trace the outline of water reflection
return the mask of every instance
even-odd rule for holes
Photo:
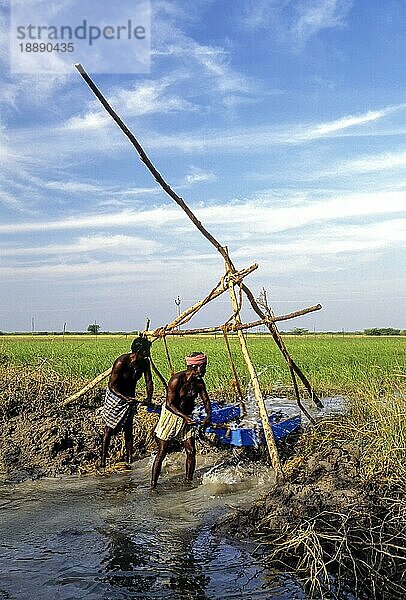
[[[188,526],[190,520],[186,517],[186,526],[182,526],[183,516],[183,509],[178,506],[178,514],[169,505],[161,506],[165,499],[154,496],[148,507],[149,515],[144,514],[144,505],[138,505],[137,520],[143,515],[142,531],[139,524],[133,528],[133,516],[129,516],[125,529],[114,526],[103,531],[107,539],[106,556],[101,565],[101,571],[106,574],[100,579],[113,588],[121,588],[137,595],[143,594],[144,598],[185,598],[202,599],[206,598],[205,590],[209,579],[205,574],[200,556],[195,556],[193,546],[198,531]],[[163,517],[162,512],[167,512],[167,518]],[[177,520],[174,525],[174,516]]]

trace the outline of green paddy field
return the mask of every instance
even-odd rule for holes
[[[324,394],[347,393],[366,384],[386,385],[392,381],[400,383],[405,373],[405,358],[406,338],[398,336],[386,337],[327,335],[285,336],[285,342],[291,355],[310,380],[317,391]],[[21,364],[32,367],[46,365],[61,375],[80,380],[90,380],[111,366],[116,357],[123,353],[128,352],[133,336],[129,335],[68,336],[64,339],[60,336],[1,336],[0,341],[0,359],[3,364],[16,365]],[[184,355],[197,350],[203,350],[209,357],[209,365],[206,377],[206,383],[209,390],[219,393],[228,393],[232,377],[229,362],[222,336],[168,337],[167,342],[174,370],[184,369]],[[290,386],[290,376],[285,362],[270,335],[249,335],[246,340],[264,391],[271,391]],[[162,340],[157,340],[152,346],[152,359],[165,378],[169,378],[169,367]],[[248,385],[248,377],[236,337],[229,336],[235,363],[243,384]],[[156,377],[156,387],[159,391],[162,386]]]

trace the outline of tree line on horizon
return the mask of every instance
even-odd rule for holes
[[[289,331],[279,331],[283,335],[293,335],[297,336],[306,335],[314,335],[314,336],[326,334],[331,335],[355,335],[378,336],[406,336],[406,330],[389,327],[382,327],[368,328],[361,331],[311,331],[305,328],[296,327]],[[89,324],[86,331],[53,331],[19,332],[21,331],[8,332],[0,331],[0,335],[14,335],[16,336],[23,335],[43,336],[50,335],[60,336],[69,335],[138,335],[140,331],[101,331],[100,326],[96,323]],[[260,334],[263,332],[257,331],[250,331],[251,334]]]

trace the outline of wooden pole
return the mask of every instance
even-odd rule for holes
[[[287,351],[282,338],[275,322],[275,316],[271,308],[268,303],[266,290],[263,287],[263,306],[265,310],[266,315],[272,323],[274,334],[278,341],[282,350],[286,352],[287,356],[287,360],[292,381],[298,406],[302,412],[306,415],[310,422],[314,425],[315,421],[308,411],[305,408],[301,401],[300,394],[295,373],[292,362],[293,362]],[[319,408],[323,408],[323,404],[316,396],[315,401]]]
[[[156,366],[153,361],[152,357],[150,355],[149,357],[150,363],[152,368],[154,372],[160,380],[164,387],[165,391],[167,391],[167,387],[168,387],[165,379]]]
[[[272,322],[280,321],[284,321],[316,311],[321,309],[320,304],[315,306],[311,307],[285,315],[276,316],[271,318],[265,317],[265,319],[246,323],[226,323],[218,326],[197,328],[192,329],[178,330],[174,328],[170,328],[172,325],[167,325],[161,328],[156,329],[151,332],[144,332],[145,336],[157,339],[168,336],[183,336],[200,334],[205,333],[216,333],[224,330],[231,332],[249,329]]]
[[[166,356],[167,358],[170,371],[171,378],[174,373],[174,371],[170,356],[165,336],[163,336],[163,340]]]
[[[318,407],[322,408],[323,404],[315,393],[309,381],[295,362],[290,355],[279,332],[275,326],[271,321],[265,323],[271,334],[276,344],[286,361],[289,367],[292,367],[294,371],[302,381],[312,399]],[[259,306],[254,296],[249,288],[242,282],[241,287],[250,302],[253,309],[261,319],[266,319],[266,316]]]
[[[109,376],[111,372],[112,368],[110,368],[99,375],[84,387],[80,390],[67,398],[62,402],[62,406],[66,406],[74,401],[96,386],[99,383]]]
[[[289,367],[292,381],[294,388],[297,403],[300,409],[306,416],[312,424],[316,424],[314,419],[306,409],[302,403],[301,401],[299,389],[297,383],[296,376],[292,366]]]
[[[258,409],[262,424],[268,451],[272,466],[275,472],[277,479],[283,479],[283,473],[276,445],[263,398],[256,371],[249,354],[245,338],[243,332],[239,329],[237,334],[243,356],[249,372]],[[229,280],[229,289],[230,297],[235,314],[235,319],[238,323],[240,319],[239,314],[240,306],[237,300],[232,277]],[[233,273],[230,261],[226,261],[226,271],[232,276]]]
[[[166,381],[154,363],[152,358],[151,355],[148,356],[152,369],[157,376],[160,380],[164,387],[165,391],[167,391],[167,385]],[[150,325],[151,321],[149,317],[147,317],[146,320],[145,331],[144,329],[143,335],[147,334],[149,330]]]
[[[149,336],[154,337],[160,337],[164,335],[168,332],[176,329],[178,325],[187,323],[193,316],[199,310],[207,303],[221,295],[228,289],[228,285],[222,280],[217,284],[207,296],[182,312],[181,315],[168,324],[158,328],[148,333]],[[247,268],[236,272],[236,281],[239,282],[248,275],[258,268],[257,263]],[[183,332],[178,330],[180,336]]]

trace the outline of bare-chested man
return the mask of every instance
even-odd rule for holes
[[[126,459],[128,464],[132,463],[133,445],[133,418],[137,408],[137,403],[135,397],[135,388],[138,381],[143,375],[145,379],[147,399],[141,404],[150,404],[152,399],[153,387],[149,358],[151,344],[148,339],[139,336],[131,343],[131,352],[118,357],[114,363],[106,392],[105,401],[101,414],[105,425],[102,446],[100,468],[105,469],[107,455],[112,435],[123,429],[126,449]]]
[[[158,447],[158,451],[152,469],[151,488],[155,488],[160,474],[163,461],[167,453],[170,440],[176,439],[182,442],[186,452],[186,469],[185,482],[192,482],[196,460],[195,437],[196,423],[191,416],[195,406],[195,401],[199,394],[203,401],[206,413],[206,417],[202,423],[203,426],[208,426],[211,419],[211,406],[203,378],[206,371],[207,359],[206,355],[200,352],[195,352],[186,357],[187,369],[173,375],[168,384],[166,403],[162,408],[161,415],[155,431]]]

